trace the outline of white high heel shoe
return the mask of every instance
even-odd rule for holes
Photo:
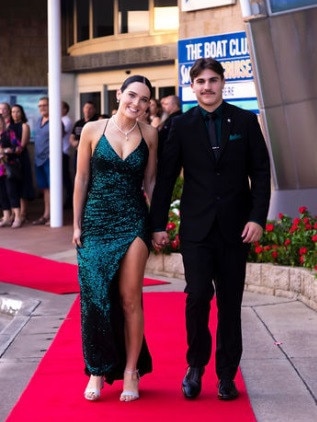
[[[90,380],[84,392],[84,396],[86,400],[92,401],[96,401],[99,400],[101,393],[101,389],[103,388],[104,384],[104,378],[100,376],[96,376],[92,375],[91,376]],[[100,378],[100,387],[98,388],[97,386],[93,387],[88,387],[92,377],[96,378]]]
[[[129,389],[129,390],[124,389],[120,396],[120,401],[124,401],[126,402],[133,401],[139,399],[139,395],[138,386],[140,377],[139,375],[139,371],[137,370],[125,370],[123,374],[127,374],[131,375],[130,383],[134,383],[136,386],[136,390]]]

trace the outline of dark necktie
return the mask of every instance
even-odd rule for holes
[[[220,148],[218,143],[216,133],[215,120],[218,116],[214,113],[208,113],[206,116],[207,122],[207,126],[210,143],[214,154],[217,159],[218,157]]]

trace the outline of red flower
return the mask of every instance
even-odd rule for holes
[[[299,261],[301,264],[304,264],[305,260],[305,255],[301,255],[303,256],[300,256]]]
[[[274,231],[274,225],[273,223],[270,223],[266,224],[266,230],[267,232],[271,232]]]
[[[176,224],[173,222],[169,222],[166,227],[166,231],[170,231],[176,228]]]
[[[262,246],[258,245],[254,248],[256,254],[258,254],[262,253],[263,250]]]
[[[288,237],[286,240],[285,238],[284,245],[287,246],[291,244],[291,241]]]
[[[294,224],[290,227],[289,232],[289,233],[293,233],[298,229],[298,225]]]
[[[314,224],[313,228],[316,229],[317,229],[317,222],[315,223]]]
[[[308,249],[307,247],[300,247],[299,252],[300,255],[305,255],[307,253]]]
[[[303,214],[307,211],[307,207],[305,206],[300,206],[298,210],[300,214]]]
[[[277,250],[273,250],[271,253],[272,257],[275,259],[277,259],[278,255],[278,251]]]
[[[278,217],[281,221],[284,217],[284,214],[283,213],[279,213],[278,216]]]
[[[179,239],[177,236],[175,239],[170,242],[172,249],[177,250],[179,246]]]
[[[315,235],[313,235],[311,239],[313,242],[317,242],[317,234]]]

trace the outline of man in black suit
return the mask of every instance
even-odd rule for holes
[[[169,137],[158,165],[158,174],[151,205],[151,225],[153,233],[152,245],[159,251],[169,240],[165,230],[174,182],[183,168],[184,182],[180,213],[180,240],[186,280],[186,301],[187,357],[188,367],[182,383],[184,397],[192,399],[199,395],[205,367],[210,360],[212,341],[208,326],[211,300],[216,293],[218,315],[215,354],[218,382],[218,398],[224,400],[234,400],[238,395],[234,380],[242,354],[241,307],[244,288],[246,263],[251,242],[259,241],[266,223],[270,197],[270,166],[267,148],[256,115],[223,101],[222,92],[225,84],[224,70],[219,62],[211,58],[197,60],[190,70],[191,86],[199,104],[182,115],[173,119]],[[209,124],[214,129],[213,136],[208,134]]]
[[[157,154],[159,160],[161,157],[164,145],[168,137],[171,126],[172,120],[175,117],[182,114],[181,106],[179,97],[175,95],[169,95],[161,100],[163,110],[163,114],[168,115],[159,126],[158,129],[158,147]]]

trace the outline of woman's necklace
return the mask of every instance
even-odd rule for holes
[[[128,136],[135,128],[137,124],[137,120],[131,129],[126,132],[121,129],[116,122],[114,117],[112,117],[112,120],[116,128],[124,135],[125,135],[125,140],[128,141]]]

